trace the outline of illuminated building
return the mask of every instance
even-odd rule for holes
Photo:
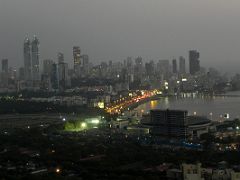
[[[74,65],[74,69],[75,75],[79,77],[80,75],[80,68],[82,64],[81,61],[81,52],[80,47],[76,46],[74,46],[73,49],[73,55]]]

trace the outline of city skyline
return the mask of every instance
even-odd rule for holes
[[[61,0],[57,3],[53,0],[51,2],[44,0],[40,2],[27,0],[21,0],[17,2],[11,0],[9,1],[1,2],[0,11],[0,21],[3,28],[0,31],[0,51],[1,59],[8,58],[10,66],[15,65],[22,66],[22,55],[21,46],[23,37],[27,35],[31,38],[35,33],[41,41],[41,60],[46,59],[55,59],[57,52],[64,52],[66,63],[72,63],[72,47],[76,45],[80,47],[82,51],[89,55],[92,62],[97,63],[110,60],[117,61],[121,60],[129,56],[135,57],[140,56],[147,60],[156,59],[172,59],[180,56],[187,57],[188,49],[197,49],[201,54],[201,62],[204,67],[215,67],[221,70],[231,72],[238,72],[238,48],[240,45],[240,41],[237,33],[240,28],[235,21],[239,16],[237,7],[239,2],[235,1],[228,2],[220,1],[210,1],[193,2],[189,0],[184,0],[180,2],[168,1],[150,1],[146,2],[133,0],[129,1],[114,1],[104,0],[100,2],[96,1],[65,1]],[[10,15],[13,10],[15,16]],[[166,9],[171,9],[171,11],[166,11]]]

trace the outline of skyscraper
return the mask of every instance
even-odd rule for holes
[[[179,73],[183,74],[186,73],[186,69],[185,66],[186,68],[185,63],[185,58],[181,56],[179,58]]]
[[[74,71],[77,76],[80,76],[80,68],[82,64],[81,63],[81,52],[80,47],[76,46],[73,47],[73,52],[74,66]]]
[[[177,72],[177,63],[176,59],[173,59],[172,62],[172,69],[173,67],[172,71],[175,75]]]
[[[190,50],[189,53],[189,71],[191,75],[193,75],[197,72],[200,71],[200,63],[199,59],[200,55],[199,52],[198,52],[195,50]]]
[[[8,68],[8,59],[2,59],[2,66],[1,79],[1,83],[2,87],[7,87],[8,85],[8,71],[9,73]]]
[[[144,72],[143,60],[142,57],[137,57],[135,60],[134,73],[135,79],[139,79],[140,80],[141,79]]]
[[[52,64],[51,73],[51,78],[50,76],[51,80],[52,89],[57,90],[59,88],[58,75],[58,71],[57,64],[55,63]]]
[[[68,64],[66,63],[62,63],[58,64],[58,71],[59,75],[58,73],[59,87],[60,91],[64,91],[66,87],[67,87],[69,83],[68,80],[69,80],[68,73]]]
[[[84,76],[88,76],[89,72],[89,56],[87,55],[81,55],[82,66],[81,70],[83,71],[82,74]]]
[[[145,63],[145,68],[146,74],[149,78],[150,77],[154,76],[154,70],[155,66],[154,61],[150,60],[152,61]]]
[[[26,78],[23,78],[27,81],[30,81],[32,78],[32,69],[31,64],[32,66],[31,57],[31,43],[29,38],[25,38],[24,43],[24,50],[23,48],[24,52],[24,77]]]
[[[19,70],[18,79],[20,80],[24,80],[24,67],[20,67]]]
[[[33,81],[37,81],[40,80],[39,63],[39,41],[35,35],[32,42],[32,79]]]
[[[52,62],[54,61],[50,59],[47,59],[43,60],[43,74],[49,76],[51,75],[52,66],[54,62]]]
[[[8,73],[8,59],[2,59],[2,72],[7,73]]]
[[[158,74],[160,74],[162,80],[164,79],[168,79],[167,78],[169,74],[169,68],[170,70],[169,66],[170,66],[169,60],[159,60],[157,63],[157,68],[156,70]]]
[[[58,61],[59,65],[61,63],[64,63],[64,54],[60,52],[57,54]]]

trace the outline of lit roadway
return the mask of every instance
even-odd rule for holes
[[[135,103],[137,103],[141,101],[145,100],[156,95],[157,95],[157,90],[154,90],[150,91],[142,91],[141,93],[142,95],[131,97],[131,96],[119,99],[120,100],[117,100],[113,103],[105,108],[108,113],[113,114],[120,114],[123,110],[127,109],[127,108]]]

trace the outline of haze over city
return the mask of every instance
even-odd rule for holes
[[[229,72],[238,72],[239,67],[240,27],[238,21],[240,17],[239,8],[240,2],[236,0],[224,1],[226,0],[203,0],[199,1],[193,0],[123,0],[55,0],[1,0],[0,3],[0,54],[1,58],[8,58],[10,66],[23,66],[23,46],[24,39],[27,35],[31,37],[36,34],[40,41],[40,59],[52,58],[56,60],[57,52],[64,52],[66,62],[72,64],[72,47],[76,45],[80,46],[82,51],[89,55],[91,62],[98,62],[111,60],[115,61],[124,59],[128,56],[136,57],[141,56],[146,60],[172,59],[181,56],[188,58],[188,50],[193,49],[197,49],[201,54],[200,59],[202,67],[214,67],[221,70]]]

